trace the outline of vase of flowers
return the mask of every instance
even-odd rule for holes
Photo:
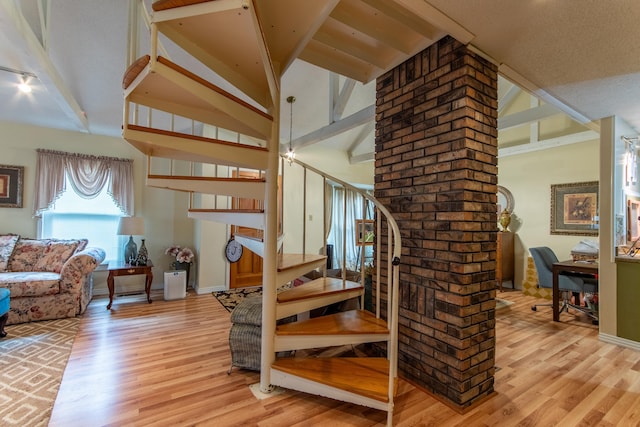
[[[175,258],[175,261],[171,263],[171,268],[174,270],[186,270],[186,276],[187,287],[189,283],[190,268],[195,256],[193,251],[187,247],[182,248],[176,245],[173,245],[165,250],[165,254],[169,255]]]

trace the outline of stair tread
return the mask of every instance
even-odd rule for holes
[[[128,127],[131,130],[141,131],[143,132],[152,133],[174,137],[182,138],[205,142],[220,145],[225,145],[233,147],[240,147],[251,150],[251,149],[264,152],[268,152],[268,149],[264,147],[233,142],[212,138],[173,131],[148,127],[134,124],[129,124]],[[233,178],[237,180],[242,178]]]
[[[326,255],[304,254],[296,254],[291,253],[287,254],[282,254],[278,255],[278,272],[280,272],[306,264],[312,264],[318,261],[326,259]]]
[[[262,170],[267,168],[268,150],[264,147],[232,142],[211,138],[131,124],[125,125],[122,137],[141,152],[149,156],[202,163],[220,164],[228,166],[234,166]]]
[[[227,213],[231,212],[240,214],[251,213],[251,214],[258,213],[264,213],[264,210],[254,209],[216,209],[196,208],[191,208],[188,212],[200,212],[223,213]]]
[[[240,233],[237,232],[233,235],[238,238],[244,238],[262,242],[264,241],[264,232],[263,230],[251,229],[245,229]]]
[[[318,296],[363,289],[362,284],[338,278],[326,277],[320,277],[322,278],[315,279],[300,286],[295,287],[280,293],[277,298],[277,302],[282,303],[311,298]]]
[[[363,334],[388,334],[389,332],[386,321],[375,317],[372,313],[362,310],[350,310],[329,315],[313,318],[298,322],[289,323],[277,326],[276,330],[276,334],[280,336],[287,335],[310,335]]]
[[[275,361],[272,365],[273,369],[326,385],[384,402],[389,402],[388,390],[389,382],[389,361],[385,358],[362,357],[356,358],[337,357],[333,358],[294,358],[282,358]],[[394,388],[394,395],[397,388],[397,379]]]
[[[224,128],[263,140],[268,138],[273,120],[272,116],[199,76],[159,55],[154,62],[147,54],[143,59],[149,59],[146,64],[139,59],[125,73],[122,86],[126,85],[125,98],[134,102],[156,109],[165,110],[169,109],[174,114]]]
[[[225,177],[194,176],[165,175],[148,174],[148,179],[167,179],[176,180],[199,181],[210,181],[233,182],[266,182],[265,178],[247,178]]]

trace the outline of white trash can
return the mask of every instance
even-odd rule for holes
[[[186,295],[186,271],[182,270],[178,270],[174,271],[164,272],[164,299],[167,300],[183,299]]]

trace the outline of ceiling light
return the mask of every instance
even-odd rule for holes
[[[290,125],[289,142],[289,146],[288,150],[286,154],[286,158],[290,165],[292,164],[295,158],[295,152],[293,151],[292,144],[292,127],[293,121],[292,123],[293,111],[293,103],[297,99],[293,96],[289,96],[286,100],[290,105]]]
[[[28,83],[27,79],[23,79],[22,84],[21,82],[18,86],[18,89],[22,92],[26,94],[30,93],[32,90],[31,86]]]
[[[28,72],[14,69],[6,67],[0,66],[0,71],[3,71],[15,74],[21,75],[21,83],[17,85],[19,90],[24,93],[29,93],[33,90],[29,84],[29,80],[32,78],[38,78],[35,74]]]

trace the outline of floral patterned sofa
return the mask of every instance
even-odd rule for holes
[[[92,271],[105,259],[105,251],[100,248],[87,248],[87,239],[71,240],[43,239],[30,239],[10,234],[0,236],[0,287],[9,289],[11,294],[9,317],[6,324],[13,324],[34,321],[73,317],[84,312],[92,297],[93,291]]]

